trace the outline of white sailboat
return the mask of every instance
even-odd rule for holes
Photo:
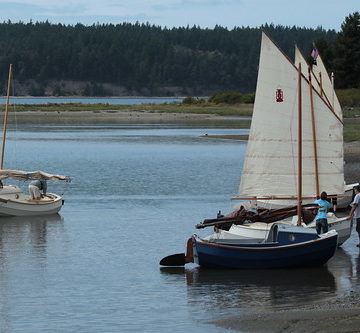
[[[249,200],[254,207],[274,208],[292,206],[298,202],[302,203],[313,202],[322,191],[332,194],[344,194],[343,123],[338,107],[334,108],[325,97],[312,83],[313,75],[307,75],[308,67],[302,56],[296,67],[266,34],[262,32],[261,52],[254,108],[248,144],[239,190],[239,197],[234,199]],[[239,237],[265,238],[269,225],[261,223],[245,225],[238,225],[228,231],[236,232]],[[343,243],[351,234],[351,221],[344,218],[338,218],[333,214],[328,220],[330,229],[335,229],[339,235],[339,244]],[[295,223],[299,223],[296,217]]]
[[[63,205],[63,200],[60,195],[52,193],[48,193],[39,200],[32,200],[29,196],[25,195],[20,187],[12,185],[2,185],[0,188],[0,216],[27,216],[48,215],[58,213]],[[7,126],[8,110],[10,91],[10,87],[12,76],[12,67],[10,64],[6,104],[5,107],[2,146],[0,165],[0,180],[8,179],[25,180],[59,180],[70,181],[70,178],[66,176],[56,175],[49,174],[41,171],[30,172],[15,170],[3,170]]]

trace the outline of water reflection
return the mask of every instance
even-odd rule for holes
[[[3,218],[0,219],[0,257],[2,260],[6,257],[11,257],[18,252],[25,248],[30,249],[32,253],[37,253],[38,257],[46,256],[46,247],[49,229],[53,229],[62,224],[63,220],[62,215],[57,214],[46,216],[15,217]]]
[[[360,285],[360,252],[358,256],[355,260],[356,264],[356,266],[355,264],[356,270],[354,276],[355,277],[354,281],[358,287],[359,283]]]
[[[25,308],[18,308],[18,304],[26,303],[27,296],[35,300],[45,289],[47,278],[47,270],[49,263],[49,251],[48,246],[55,243],[53,239],[62,238],[60,236],[64,234],[63,227],[63,218],[58,214],[45,216],[1,218],[0,223],[0,332],[8,332],[13,331],[14,319],[14,312],[18,318],[26,317]]]
[[[338,294],[343,294],[347,292],[352,286],[351,280],[353,273],[352,274],[353,268],[352,259],[350,254],[342,248],[338,248],[336,252],[334,257],[328,262],[327,266],[334,276],[336,281],[337,288]]]
[[[221,311],[227,308],[271,307],[290,307],[315,301],[319,301],[334,295],[336,291],[336,283],[334,275],[326,267],[314,268],[290,269],[266,270],[224,270],[206,269],[199,267],[191,269],[177,269],[171,268],[163,269],[160,271],[168,276],[176,276],[180,277],[185,275],[188,288],[188,297],[189,303],[196,304],[206,304],[206,308],[213,307]]]

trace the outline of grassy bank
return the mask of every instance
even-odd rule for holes
[[[345,119],[344,126],[344,133],[343,131],[344,142],[349,142],[360,141],[360,118],[358,119]],[[238,140],[248,140],[248,136],[246,135],[205,135],[202,137],[215,138],[227,139]]]
[[[347,142],[356,141],[360,141],[360,118],[356,118],[354,119],[345,119],[344,126],[344,134],[343,132],[344,137],[344,141]]]
[[[34,111],[45,111],[43,112],[60,111],[64,112],[69,111],[91,111],[95,112],[106,111],[127,111],[142,112],[165,113],[177,113],[200,114],[211,114],[227,116],[251,116],[252,114],[253,104],[229,105],[219,105],[210,103],[206,103],[195,105],[187,105],[180,103],[148,104],[133,105],[103,104],[64,103],[50,103],[48,104],[19,104],[10,107],[10,111],[15,109],[17,112]]]
[[[222,116],[252,116],[253,104],[233,104],[235,105],[207,103],[206,102],[199,104],[168,103],[160,104],[150,104],[130,105],[108,104],[110,103],[100,104],[66,103],[31,104],[17,104],[13,106],[10,106],[10,111],[15,110],[19,112],[30,111],[44,111],[48,112],[55,111],[118,111],[134,111],[143,112],[166,113],[178,113],[201,114],[212,114]],[[344,118],[349,118],[360,117],[360,107],[349,107],[344,110]]]

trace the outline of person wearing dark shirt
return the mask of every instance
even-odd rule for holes
[[[46,180],[34,180],[36,181],[32,181],[29,185],[29,190],[30,196],[32,200],[39,200],[44,197],[45,194],[46,196],[47,188],[47,184]],[[42,190],[42,194],[41,192]]]

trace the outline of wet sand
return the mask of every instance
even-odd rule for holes
[[[344,147],[345,165],[344,169],[345,173],[345,180],[347,184],[359,182],[360,184],[360,142],[358,141],[354,141],[352,142],[348,142],[344,143]],[[360,327],[359,330],[360,332]]]
[[[353,292],[350,296],[339,298],[334,301],[315,306],[301,307],[297,309],[283,310],[268,312],[254,312],[241,315],[237,318],[224,319],[212,323],[218,326],[242,332],[302,332],[306,333],[317,332],[360,332],[360,294]]]

